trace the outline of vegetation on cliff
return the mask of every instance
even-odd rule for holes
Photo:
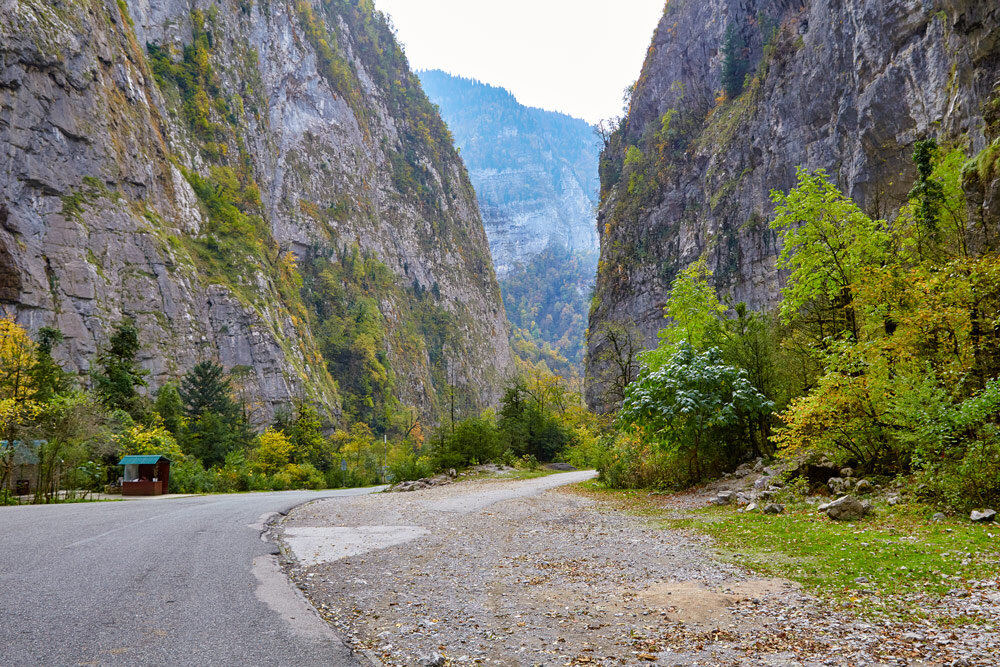
[[[797,188],[772,194],[777,209],[771,226],[781,235],[783,249],[777,264],[789,274],[778,314],[751,313],[741,304],[722,306],[703,264],[697,263],[674,279],[659,348],[643,355],[638,379],[627,387],[617,423],[621,433],[610,446],[601,473],[612,484],[684,486],[721,473],[754,456],[826,456],[835,463],[885,477],[913,475],[925,486],[927,497],[944,506],[963,508],[1000,503],[1000,292],[1000,258],[985,247],[983,222],[970,217],[960,179],[967,160],[960,149],[943,149],[930,140],[915,145],[918,178],[907,203],[892,219],[873,219],[834,186],[824,172],[799,170]]]

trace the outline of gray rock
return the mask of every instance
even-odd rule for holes
[[[732,503],[735,498],[735,494],[731,491],[720,491],[716,496],[712,498],[710,502],[716,505],[727,505]]]
[[[939,512],[934,514],[931,518],[932,521],[938,522],[947,520],[947,516],[944,514]]]
[[[986,523],[993,522],[996,516],[996,511],[989,509],[985,509],[981,511],[977,510],[972,511],[970,515],[970,520],[979,523]]]
[[[848,481],[841,477],[835,477],[828,480],[827,485],[828,488],[833,495],[841,495],[848,489]]]
[[[874,488],[870,481],[862,479],[857,481],[857,482],[854,486],[854,491],[859,494],[864,494],[871,493]]]
[[[854,470],[849,467],[844,467],[839,471],[840,477],[844,478],[848,478],[854,476]]]
[[[871,508],[849,494],[831,502],[820,506],[818,510],[825,513],[832,519],[838,521],[849,521],[860,520],[869,514]]]
[[[243,384],[255,424],[271,423],[276,410],[305,395],[336,423],[341,411],[337,385],[306,322],[313,317],[288,303],[274,265],[241,252],[231,276],[208,270],[188,248],[209,226],[207,211],[178,167],[209,177],[210,160],[170,91],[160,89],[145,55],[147,43],[178,51],[192,41],[191,2],[129,0],[136,36],[112,13],[74,2],[60,8],[24,0],[7,0],[0,11],[0,154],[0,303],[31,331],[54,325],[67,334],[58,360],[70,370],[86,372],[97,348],[106,343],[111,326],[126,313],[135,317],[152,392],[205,359],[216,359],[224,368],[251,367]],[[263,255],[296,257],[303,274],[313,257],[331,257],[351,246],[385,266],[391,287],[369,293],[381,312],[387,341],[410,335],[406,314],[433,307],[456,323],[448,333],[449,362],[471,405],[486,407],[500,398],[502,378],[512,367],[504,311],[475,197],[462,162],[447,139],[424,142],[408,117],[388,105],[398,92],[363,73],[382,67],[359,41],[357,20],[336,10],[316,15],[322,30],[338,33],[338,58],[361,78],[354,103],[328,83],[323,63],[293,11],[268,9],[263,3],[243,3],[245,11],[221,4],[211,30],[219,41],[209,52],[218,102],[242,99],[232,122],[213,109],[210,120],[227,130],[220,144],[252,174],[261,196],[259,241]],[[399,402],[414,406],[424,421],[433,415],[434,381],[423,334],[415,335],[412,353],[386,346]],[[394,161],[407,153],[421,182],[419,193],[392,178]],[[401,70],[406,90],[418,84]]]
[[[434,652],[430,654],[422,656],[418,660],[418,664],[422,667],[443,667],[446,663],[445,657],[439,653]]]
[[[756,503],[751,503],[746,506],[745,511],[747,512],[751,512],[757,509],[757,507],[758,507]]]
[[[671,2],[657,29],[623,123],[621,148],[607,151],[608,165],[599,219],[607,224],[590,323],[587,396],[590,405],[604,405],[610,375],[609,343],[600,331],[610,323],[634,323],[646,347],[655,347],[663,318],[661,301],[676,273],[704,255],[725,295],[754,309],[778,304],[785,278],[773,261],[781,248],[765,223],[772,218],[771,187],[786,191],[795,185],[794,166],[828,169],[832,180],[864,209],[882,201],[885,195],[905,197],[917,173],[911,159],[913,143],[923,136],[937,136],[939,141],[963,138],[977,151],[990,144],[982,111],[994,88],[999,51],[1000,5],[992,0],[966,0],[949,4],[946,16],[928,10],[928,0],[768,1],[703,0],[696,2]],[[670,176],[633,216],[616,215],[616,211],[634,204],[628,178],[620,178],[626,147],[637,144],[647,128],[657,128],[670,109],[680,118],[692,118],[694,127],[684,136],[686,149],[668,160]],[[756,90],[741,97],[738,115],[732,102],[715,105],[723,59],[717,55],[729,24],[743,25],[748,61],[762,77]],[[996,226],[1000,191],[992,177],[967,189],[974,209],[988,208],[987,225]],[[758,11],[780,28],[771,42],[752,23]],[[701,122],[713,108],[731,123]]]
[[[763,510],[764,514],[775,515],[782,514],[785,510],[785,506],[781,504],[776,503],[772,503],[765,506]]]
[[[889,495],[886,501],[888,505],[893,506],[897,505],[902,501],[898,495]]]

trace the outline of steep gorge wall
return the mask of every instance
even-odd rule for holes
[[[69,365],[84,372],[114,322],[124,315],[137,320],[154,387],[202,360],[216,358],[225,366],[249,365],[263,420],[294,396],[309,397],[339,413],[346,385],[385,371],[393,394],[431,416],[445,383],[457,386],[470,407],[493,402],[511,363],[503,308],[472,186],[445,127],[423,94],[391,32],[370,2],[282,0],[0,0],[0,307],[32,330],[55,325],[68,337],[62,351]],[[374,324],[345,344],[343,328],[365,318]]]
[[[505,89],[435,70],[419,72],[423,86],[452,131],[477,193],[497,272],[502,276],[518,265],[526,263],[553,244],[592,258],[596,253],[598,240],[595,225],[598,186],[597,167],[599,143],[592,128],[585,121],[559,113],[523,106]]]
[[[759,309],[775,305],[780,298],[781,276],[776,272],[777,238],[767,225],[773,214],[769,191],[794,187],[796,168],[826,169],[838,185],[875,215],[891,215],[905,201],[916,174],[911,159],[913,143],[927,137],[964,146],[971,156],[981,152],[991,140],[983,112],[1000,81],[1000,8],[995,3],[963,0],[670,0],[655,34],[626,117],[606,145],[601,161],[602,199],[599,217],[601,257],[589,328],[588,402],[599,409],[607,409],[608,327],[634,328],[645,347],[654,347],[671,281],[678,272],[699,257],[707,258],[720,291]],[[743,93],[733,100],[720,99],[723,42],[730,23],[740,31],[749,73]],[[995,185],[976,184],[979,200],[996,199]]]

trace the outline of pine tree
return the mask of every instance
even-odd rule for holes
[[[229,421],[235,417],[237,410],[232,398],[232,388],[223,368],[213,361],[206,361],[198,364],[187,373],[182,380],[179,393],[184,405],[185,414],[194,421],[206,412],[216,413]]]
[[[137,388],[147,386],[145,378],[148,372],[137,364],[137,357],[141,347],[137,329],[133,320],[127,318],[118,323],[106,349],[99,353],[97,358],[100,369],[92,375],[96,392],[102,403],[110,409],[119,409],[128,412],[134,419],[141,420],[146,412],[146,406]]]

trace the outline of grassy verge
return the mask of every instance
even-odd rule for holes
[[[713,537],[719,558],[745,567],[760,575],[790,578],[839,609],[851,609],[863,617],[900,619],[931,618],[941,624],[962,625],[967,619],[935,615],[932,604],[951,591],[971,589],[974,582],[1000,577],[1000,525],[974,525],[964,518],[931,521],[935,509],[920,505],[877,505],[874,515],[860,522],[838,523],[817,512],[815,506],[802,502],[789,505],[784,515],[771,516],[756,512],[738,512],[734,507],[713,507],[683,510],[670,507],[669,498],[650,496],[644,492],[607,490],[592,482],[580,486],[582,492],[613,500],[623,509],[651,517],[657,526],[667,529],[694,531]]]

